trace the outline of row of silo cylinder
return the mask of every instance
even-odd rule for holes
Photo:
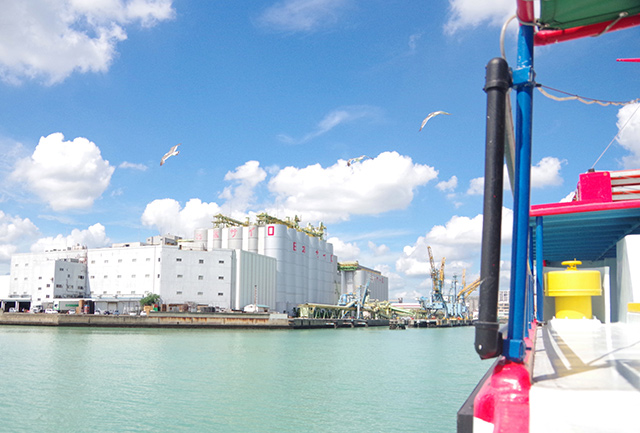
[[[202,243],[205,236],[202,230],[206,230],[206,249],[239,249],[272,257],[277,260],[277,279],[276,310],[289,312],[293,307],[306,302],[333,304],[337,301],[336,286],[339,282],[337,275],[337,259],[333,254],[333,245],[323,240],[282,224],[220,227],[196,230],[194,241]]]

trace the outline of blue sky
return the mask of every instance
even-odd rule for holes
[[[0,273],[8,273],[11,254],[81,244],[93,247],[140,240],[162,232],[191,237],[194,228],[211,226],[212,215],[220,213],[240,219],[265,211],[281,218],[298,215],[307,223],[324,223],[339,260],[357,260],[390,276],[391,297],[426,295],[430,288],[427,245],[431,245],[437,262],[445,255],[447,280],[466,269],[468,283],[479,274],[485,120],[484,66],[498,55],[501,24],[514,12],[514,0],[485,1],[481,11],[474,0],[429,2],[409,0],[316,0],[250,1],[124,0],[33,1],[21,6],[7,5],[0,20],[0,150],[5,157],[0,165]],[[552,101],[535,92],[533,203],[560,201],[574,189],[579,173],[588,170],[626,122],[622,132],[595,168],[611,170],[640,167],[640,115],[634,116],[637,105],[621,107]],[[535,64],[538,83],[568,92],[602,100],[628,101],[640,97],[638,64],[615,62],[618,57],[637,57],[638,29],[537,49]],[[515,63],[515,23],[511,24],[505,43],[508,62]],[[505,194],[505,248],[509,246],[511,199]],[[159,165],[161,155],[180,142],[180,154]],[[435,117],[418,133],[423,118],[440,109],[452,114]],[[509,251],[505,253],[503,288],[508,287]],[[348,167],[347,160],[363,155],[369,157]]]

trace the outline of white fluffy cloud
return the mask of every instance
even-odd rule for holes
[[[245,212],[250,204],[251,206],[254,195],[254,188],[266,179],[267,175],[266,171],[261,168],[258,161],[248,161],[244,165],[237,167],[232,173],[231,171],[226,174],[224,180],[227,181],[232,181],[235,185],[226,187],[219,197],[233,203],[233,209],[237,212]]]
[[[62,81],[75,71],[83,72],[103,72],[108,69],[116,53],[116,44],[128,38],[124,26],[136,23],[149,27],[158,22],[173,18],[172,0],[28,0],[3,2],[0,18],[0,78],[6,82],[18,83],[25,79],[42,79],[50,85]]]
[[[617,126],[619,130],[618,141],[620,145],[631,153],[631,154],[622,158],[624,169],[637,168],[640,164],[640,115],[637,115],[637,110],[640,110],[640,103],[623,106],[618,112]]]
[[[98,223],[89,227],[85,230],[73,229],[70,235],[64,236],[59,234],[55,237],[51,237],[41,238],[31,246],[31,252],[41,252],[54,249],[64,249],[78,245],[94,248],[104,247],[109,245],[110,241],[106,234],[105,228],[102,224]]]
[[[371,250],[375,257],[376,256],[382,256],[386,254],[390,251],[389,247],[383,244],[382,245],[378,245],[371,241],[369,241],[368,244],[369,249]]]
[[[29,218],[25,219],[7,214],[0,210],[0,262],[9,261],[11,256],[18,250],[18,244],[24,240],[36,237],[38,233],[38,228],[33,224]]]
[[[544,157],[535,165],[531,167],[531,188],[543,188],[551,186],[558,186],[563,183],[563,179],[560,173],[562,165],[566,162],[554,157]],[[471,179],[467,193],[469,195],[482,195],[484,192],[484,177]],[[503,186],[504,190],[510,190],[510,186],[506,164],[504,164],[503,180],[504,178]]]
[[[173,199],[159,199],[147,204],[145,209],[141,218],[141,221],[145,226],[154,227],[162,234],[171,234],[189,238],[193,236],[195,229],[211,227],[211,222],[214,215],[220,213],[220,207],[215,203],[204,203],[198,199],[190,199],[182,209],[180,203]]]
[[[483,1],[473,0],[449,0],[450,8],[450,17],[445,26],[445,33],[452,34],[465,27],[476,27],[483,23],[488,22],[492,25],[500,26],[511,16],[515,14],[516,8],[516,3],[512,0],[487,0]]]
[[[132,163],[125,161],[118,166],[118,168],[125,169],[131,169],[141,171],[145,171],[149,168],[146,165],[137,163]]]
[[[348,243],[343,241],[336,237],[332,237],[328,239],[327,238],[327,242],[333,245],[333,250],[339,261],[344,261],[357,260],[360,255],[360,249],[356,243]]]
[[[92,142],[85,138],[79,137],[71,141],[65,141],[62,133],[53,133],[46,137],[42,137],[31,156],[18,160],[10,179],[24,183],[26,187],[50,205],[53,210],[58,211],[87,208],[91,207],[94,201],[101,196],[108,186],[114,170],[107,160],[103,159],[99,148]]]
[[[342,160],[325,169],[318,164],[303,168],[287,167],[283,169],[269,181],[269,189],[277,195],[277,208],[290,215],[296,214],[301,215],[307,221],[317,221],[332,222],[349,219],[350,215],[356,214],[365,215],[374,215],[393,210],[404,209],[411,203],[416,189],[437,177],[437,172],[433,167],[414,163],[410,157],[400,155],[396,152],[384,152],[376,157],[349,166]]]
[[[471,179],[467,193],[469,195],[482,195],[484,192],[484,177],[481,177],[477,178]]]
[[[262,13],[258,19],[259,24],[277,31],[294,32],[310,32],[315,31],[321,28],[335,24],[352,2],[351,0],[285,0],[279,2],[268,8]]]
[[[482,215],[478,215],[472,218],[461,216],[453,216],[444,226],[440,225],[435,226],[424,236],[419,237],[414,245],[406,246],[401,257],[396,262],[396,270],[408,276],[430,276],[430,265],[427,247],[431,246],[436,266],[439,267],[442,257],[446,257],[445,276],[449,279],[454,273],[460,277],[463,269],[478,268],[482,235]],[[503,248],[509,244],[512,234],[513,212],[509,209],[503,207],[502,238]]]
[[[560,174],[561,167],[564,162],[554,157],[544,157],[539,163],[532,167],[531,174],[531,188],[543,188],[549,186],[558,186],[563,183],[563,179]]]
[[[458,182],[458,178],[454,175],[447,181],[442,181],[437,184],[436,187],[440,190],[444,192],[451,192],[455,190],[457,186]]]

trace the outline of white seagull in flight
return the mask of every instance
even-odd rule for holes
[[[442,114],[446,115],[450,115],[450,113],[443,111],[437,111],[430,113],[422,122],[421,126],[419,130],[420,131],[423,129],[426,124],[431,118]]]
[[[166,153],[162,158],[160,164],[161,167],[169,157],[174,156],[179,154],[179,152],[177,149],[181,144],[181,143],[172,147],[169,152]]]
[[[357,162],[359,162],[366,158],[370,158],[365,155],[362,155],[362,156],[355,158],[349,159],[347,162],[347,166],[349,166]]]

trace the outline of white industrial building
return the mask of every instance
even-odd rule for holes
[[[340,262],[339,267],[341,278],[342,293],[357,293],[359,288],[368,288],[369,299],[383,301],[388,299],[388,277],[383,276],[380,272],[363,266],[356,262]]]
[[[134,311],[138,309],[140,299],[150,293],[159,295],[163,304],[170,308],[206,306],[222,310],[240,310],[248,304],[264,305],[275,311],[291,313],[296,306],[305,302],[335,304],[341,294],[356,291],[358,285],[369,285],[370,298],[384,300],[388,299],[388,279],[376,271],[361,266],[341,273],[331,244],[322,239],[322,233],[314,229],[302,229],[288,222],[244,224],[218,215],[215,228],[196,230],[192,241],[173,236],[155,236],[143,242],[115,244],[107,248],[88,249],[80,247],[42,253],[15,254],[12,259],[8,294],[0,294],[4,310],[32,305],[53,306],[53,299],[91,299],[100,310]]]

